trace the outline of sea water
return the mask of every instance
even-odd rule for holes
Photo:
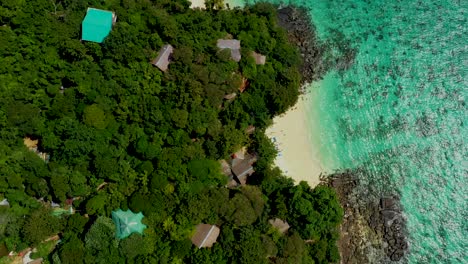
[[[466,142],[468,137],[466,100],[468,79],[468,0],[289,0],[282,3],[290,3],[305,7],[309,10],[321,40],[331,39],[336,29],[343,34],[357,50],[355,62],[351,68],[343,72],[331,71],[315,86],[313,103],[310,107],[318,118],[313,121],[319,123],[320,147],[325,164],[335,169],[362,168],[367,172],[362,181],[381,193],[394,191],[400,194],[405,213],[411,251],[407,257],[408,263],[468,263],[468,186],[468,147]]]

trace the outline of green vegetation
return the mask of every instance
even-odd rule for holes
[[[58,241],[52,240],[47,242],[39,244],[36,249],[38,251],[33,253],[32,253],[30,257],[33,259],[41,258],[46,259],[55,246],[57,242]]]
[[[300,82],[298,51],[287,40],[286,32],[276,24],[276,7],[262,3],[242,10],[191,10],[186,0],[63,1],[56,0],[18,1],[6,0],[0,5],[0,199],[7,198],[11,206],[0,206],[0,243],[4,242],[9,250],[20,251],[30,246],[40,246],[40,256],[44,255],[42,241],[51,235],[60,234],[61,241],[49,256],[50,263],[125,263],[177,263],[334,263],[339,259],[336,246],[337,228],[343,214],[332,189],[325,187],[311,188],[304,183],[296,186],[271,165],[275,150],[263,133],[273,116],[283,113],[297,101]],[[243,146],[260,154],[255,173],[249,179],[249,186],[232,189],[224,188],[227,180],[221,172],[218,160],[225,158]],[[115,11],[119,18],[111,33],[102,44],[80,41],[80,26],[88,6]],[[119,208],[144,213],[144,235],[134,234],[120,241],[116,237],[111,212]],[[222,229],[217,243],[210,249],[199,249],[191,244],[190,237],[198,223],[216,224]],[[229,52],[216,49],[216,41],[229,35],[242,41],[242,60],[238,63],[230,59]],[[149,63],[166,42],[176,48],[169,69],[165,74]],[[64,207],[73,198],[74,215],[53,216],[47,205],[52,200]],[[51,155],[47,163],[22,144],[25,137],[39,140],[39,151]],[[268,224],[268,220],[277,217],[288,221],[292,227],[282,236]],[[252,50],[268,56],[266,65],[256,65],[250,54]],[[250,83],[244,93],[239,92],[243,77]],[[239,93],[233,101],[223,100],[224,95],[235,92]],[[249,135],[243,131],[250,125],[257,127],[255,134]]]

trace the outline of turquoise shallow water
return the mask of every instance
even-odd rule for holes
[[[468,147],[465,139],[468,138],[466,97],[468,84],[468,40],[467,19],[468,1],[430,0],[419,1],[415,0],[384,1],[380,0],[290,0],[282,3],[292,3],[307,7],[322,41],[331,38],[335,29],[342,32],[358,50],[355,64],[344,73],[331,72],[319,83],[312,109],[318,116],[324,161],[327,165],[337,169],[363,167],[367,172],[361,180],[379,192],[395,191],[399,192],[408,222],[410,246],[409,263],[468,263],[468,205]]]

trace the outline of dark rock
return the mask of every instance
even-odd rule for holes
[[[340,202],[344,209],[346,216],[341,227],[341,237],[339,243],[339,247],[342,259],[341,263],[390,263],[401,260],[408,250],[408,245],[406,237],[406,222],[401,212],[401,206],[398,196],[382,196],[374,195],[366,188],[360,188],[360,183],[356,174],[358,173],[345,172],[334,174],[328,178],[328,185],[334,187],[337,192]]]
[[[383,210],[381,212],[384,222],[386,226],[392,226],[393,223],[399,216],[400,218],[400,214],[397,212],[389,210]]]
[[[329,69],[324,62],[324,56],[326,48],[325,45],[319,44],[314,27],[310,21],[312,21],[305,9],[288,6],[289,7],[282,8],[278,10],[278,24],[286,30],[290,41],[297,46],[302,59],[301,74],[303,78],[302,83],[309,83],[315,80],[322,78],[323,76]]]
[[[394,210],[398,207],[396,207],[396,203],[397,201],[392,197],[383,197],[380,202],[381,206],[381,207],[383,210],[387,209]]]

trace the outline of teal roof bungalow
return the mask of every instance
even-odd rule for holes
[[[115,24],[117,17],[114,12],[92,8],[88,8],[86,15],[82,23],[82,40],[96,42],[101,44],[108,35],[111,31],[113,25]]]
[[[123,211],[121,209],[112,212],[112,219],[116,226],[116,235],[119,239],[123,239],[129,236],[133,233],[143,234],[143,231],[147,226],[142,223],[141,221],[144,217],[142,213],[140,212],[136,214],[131,211],[132,210]]]

